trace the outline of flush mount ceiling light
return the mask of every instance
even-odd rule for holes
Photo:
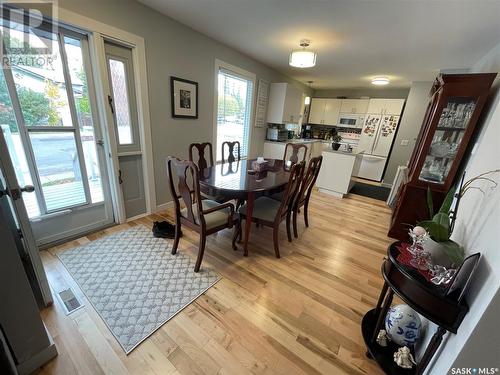
[[[371,83],[374,85],[386,85],[390,83],[390,80],[386,77],[376,77],[372,79]]]
[[[310,41],[306,39],[300,40],[300,45],[303,49],[292,51],[289,58],[289,65],[293,67],[302,68],[308,68],[316,66],[316,53],[312,51],[305,49],[310,45]]]

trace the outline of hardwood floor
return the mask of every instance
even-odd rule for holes
[[[231,231],[227,230],[209,237],[202,267],[211,267],[224,278],[152,335],[127,357],[101,319],[55,255],[60,251],[98,239],[108,234],[141,224],[151,227],[154,220],[171,219],[171,212],[154,215],[108,229],[42,252],[42,257],[53,292],[70,285],[86,306],[67,316],[58,301],[42,312],[42,317],[57,346],[60,355],[40,370],[39,374],[221,374],[382,374],[375,363],[367,359],[360,329],[361,315],[375,306],[382,283],[380,265],[391,239],[386,237],[390,213],[384,202],[352,194],[341,200],[314,192],[310,204],[310,228],[305,229],[302,214],[299,219],[299,238],[288,244],[283,224],[280,235],[281,259],[275,259],[272,243],[272,229],[253,227],[249,246],[250,256],[244,259],[241,247],[237,252],[231,249]],[[179,251],[196,257],[198,239],[196,234],[183,227],[184,237],[180,240]]]

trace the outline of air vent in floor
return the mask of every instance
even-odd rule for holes
[[[58,295],[65,308],[67,314],[69,314],[75,311],[83,306],[77,298],[71,288],[67,289],[59,292]]]

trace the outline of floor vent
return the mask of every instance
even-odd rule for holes
[[[69,314],[75,311],[83,306],[77,298],[71,288],[69,288],[58,293],[58,295],[65,308],[67,314]]]

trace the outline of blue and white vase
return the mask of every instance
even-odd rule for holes
[[[392,341],[401,346],[409,346],[414,345],[420,336],[422,323],[419,315],[407,305],[401,304],[390,308],[385,319],[385,328],[388,336]]]

